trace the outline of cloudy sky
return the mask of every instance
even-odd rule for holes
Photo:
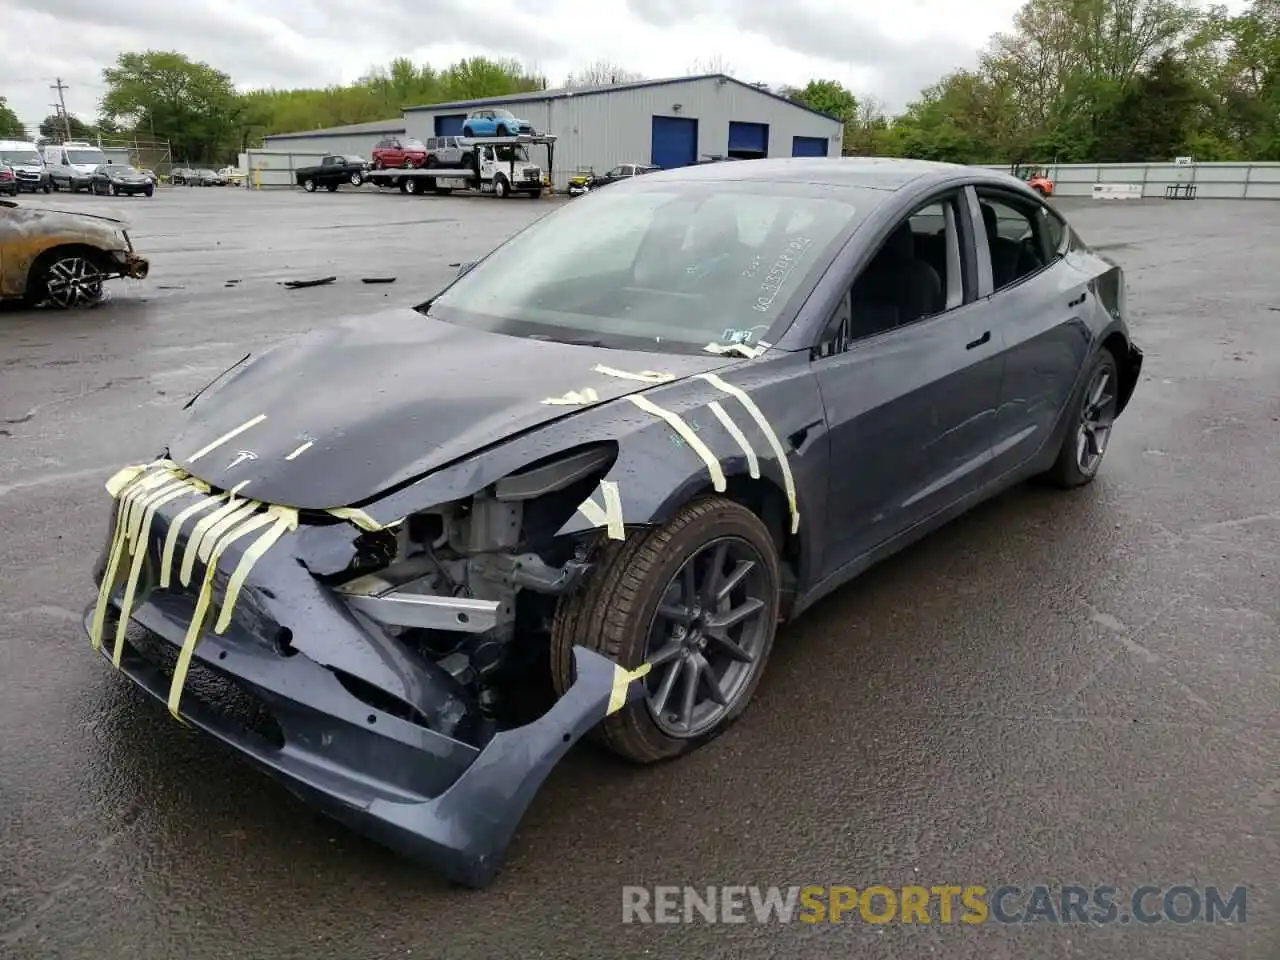
[[[229,73],[240,88],[318,86],[351,81],[371,67],[401,55],[440,66],[473,55],[514,57],[545,72],[554,86],[583,65],[603,58],[649,77],[677,76],[716,55],[743,81],[801,85],[812,76],[835,79],[896,109],[947,70],[972,63],[990,33],[1008,26],[1020,0],[793,0],[777,5],[759,0],[431,0],[273,0],[269,4],[237,0],[0,0],[0,91],[24,122],[33,125],[52,111],[54,77],[62,76],[69,110],[91,120],[102,92],[100,71],[121,52],[148,49],[177,50]]]

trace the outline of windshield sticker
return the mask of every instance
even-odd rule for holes
[[[780,254],[760,285],[764,295],[759,297],[753,307],[756,312],[768,312],[786,282],[790,277],[799,261],[812,245],[812,239],[805,237],[797,237],[789,241],[784,252]]]

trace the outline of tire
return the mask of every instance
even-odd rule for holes
[[[144,191],[144,195],[149,198],[153,196],[154,192],[154,186],[148,186]]]
[[[474,131],[472,127],[468,126],[464,126],[462,131],[462,135],[469,138],[474,136]]]
[[[303,182],[302,186],[306,192],[315,192],[317,188],[315,181],[310,178],[306,178]]]
[[[43,193],[47,195],[52,192],[52,187],[50,182],[45,182],[41,188]]]
[[[361,186],[363,182],[363,176],[358,172],[354,172],[349,176],[349,181],[352,186]]]
[[[430,169],[434,169],[438,164],[437,158],[432,154],[428,154],[424,162],[424,167]]]
[[[409,178],[401,177],[398,184],[400,192],[408,194],[409,190]]]
[[[734,667],[739,668],[720,707],[714,706],[701,724],[688,724],[687,735],[673,729],[669,711],[655,718],[652,702],[670,670],[684,670],[682,655],[655,665],[646,679],[646,699],[629,703],[594,727],[592,737],[616,754],[638,763],[652,763],[688,753],[723,733],[745,710],[764,672],[776,632],[779,610],[780,571],[774,543],[765,525],[748,509],[723,497],[711,496],[686,504],[665,525],[631,535],[626,541],[602,540],[593,557],[594,568],[585,588],[559,602],[552,626],[550,658],[553,686],[561,696],[573,683],[573,647],[578,644],[612,658],[628,670],[638,667],[652,651],[650,639],[660,606],[677,587],[675,580],[692,557],[712,557],[721,544],[729,544],[756,564],[735,589],[759,590],[761,605],[753,616],[753,637],[740,639],[753,660],[728,664],[718,680],[725,683]],[[717,657],[715,641],[698,646],[696,622],[685,640],[664,638],[656,642],[661,649],[693,645],[693,657]],[[668,691],[668,698],[684,686],[681,676]]]
[[[336,192],[340,186],[336,183],[330,183],[325,185],[328,192]]]
[[[509,136],[509,132],[507,127],[503,124],[499,124],[497,127],[495,132],[497,137],[505,137]]]
[[[43,255],[34,263],[28,276],[25,298],[29,306],[34,306],[47,300],[56,308],[69,309],[80,306],[89,306],[102,301],[104,293],[104,278],[100,277],[96,280],[79,280],[76,290],[59,294],[58,274],[61,267],[70,273],[102,270],[97,252],[84,247],[72,247],[52,250]]]
[[[509,188],[506,178],[502,176],[495,177],[493,188],[494,196],[500,199],[505,198],[509,196]]]
[[[1071,423],[1054,464],[1041,478],[1051,485],[1064,490],[1086,485],[1094,480],[1103,460],[1115,422],[1119,380],[1117,359],[1110,350],[1104,348],[1096,355],[1071,402]],[[1098,446],[1098,427],[1105,429]],[[1086,423],[1094,423],[1093,429],[1086,428]]]
[[[119,195],[119,190],[113,183],[110,187],[110,195],[114,197]]]
[[[406,178],[406,189],[409,194],[416,195],[421,192],[419,182],[414,178]]]

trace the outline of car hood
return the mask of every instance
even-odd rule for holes
[[[542,402],[591,387],[603,403],[647,388],[652,384],[594,371],[598,364],[621,371],[658,371],[678,379],[736,362],[723,356],[662,354],[595,348],[483,332],[429,318],[408,307],[375,314],[280,345],[232,371],[191,407],[191,418],[169,448],[171,457],[197,477],[222,490],[246,482],[245,495],[267,502],[314,510],[357,504],[524,431],[573,414],[584,407]]]
[[[124,229],[130,226],[129,221],[121,215],[111,215],[103,213],[89,213],[81,211],[31,204],[22,202],[21,209],[36,211],[45,216],[59,218],[66,218],[70,221],[81,220],[88,220],[111,224]]]

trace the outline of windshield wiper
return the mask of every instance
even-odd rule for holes
[[[544,341],[554,342],[572,345],[578,345],[594,347],[603,347],[606,345],[602,341],[593,339],[579,338],[568,338],[552,337],[548,335],[536,334],[529,334],[526,338]]]

